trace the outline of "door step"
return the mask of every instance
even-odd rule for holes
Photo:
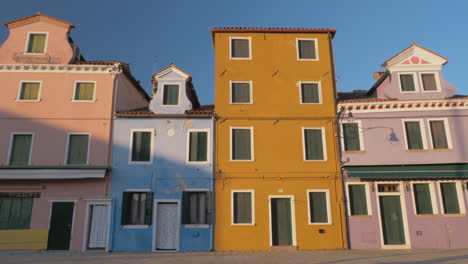
[[[297,246],[271,246],[270,249],[270,251],[298,251]]]

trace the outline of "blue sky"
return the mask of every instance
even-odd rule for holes
[[[237,0],[233,1],[215,0],[85,0],[76,1],[55,0],[17,0],[3,2],[0,11],[0,23],[41,12],[75,24],[72,34],[73,39],[80,47],[87,60],[118,60],[130,63],[134,75],[149,92],[151,75],[173,62],[192,75],[202,104],[213,104],[213,49],[210,32],[211,28],[224,26],[275,27],[334,28],[338,30],[334,42],[335,58],[339,91],[348,91],[356,89],[369,89],[373,83],[372,73],[381,69],[381,63],[414,42],[449,59],[448,64],[443,68],[445,79],[456,86],[458,94],[468,94],[468,68],[466,62],[468,55],[468,1],[422,1],[394,0],[390,1],[288,0]],[[6,27],[0,27],[0,41],[4,42],[8,33]],[[154,66],[155,56],[158,62]]]

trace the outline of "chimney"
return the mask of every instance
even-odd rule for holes
[[[375,72],[374,72],[373,76],[376,81],[378,79],[386,72],[382,71],[377,71]]]

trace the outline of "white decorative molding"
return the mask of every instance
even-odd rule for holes
[[[373,113],[388,112],[417,111],[440,110],[468,110],[468,98],[464,98],[462,99],[431,100],[417,101],[391,101],[359,102],[352,102],[348,103],[344,102],[338,104],[337,111],[350,111],[354,113]]]
[[[106,169],[2,169],[0,172],[0,179],[72,179],[95,178],[104,178],[106,173]]]
[[[0,64],[0,72],[45,72],[68,73],[118,73],[121,71],[119,62],[112,65],[73,64]]]

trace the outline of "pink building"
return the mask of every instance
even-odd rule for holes
[[[78,251],[90,249],[108,249],[110,209],[111,203],[108,196],[110,174],[113,119],[114,112],[148,106],[149,97],[130,72],[128,64],[115,61],[85,61],[70,37],[70,31],[74,26],[67,22],[38,13],[34,15],[5,23],[9,30],[9,37],[0,47],[0,80],[2,92],[0,99],[0,249],[58,249]]]

